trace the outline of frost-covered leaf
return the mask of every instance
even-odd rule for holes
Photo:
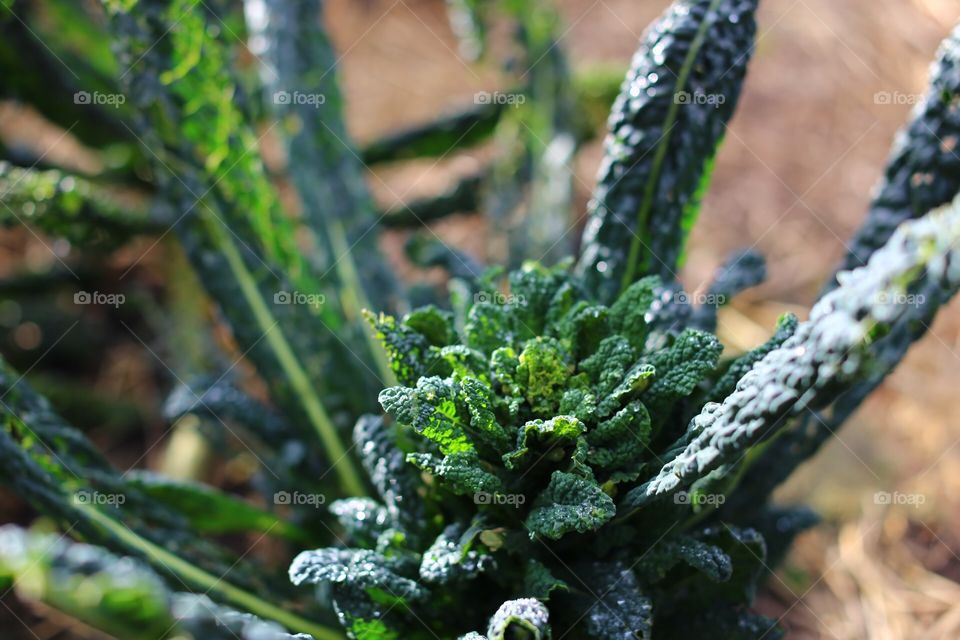
[[[576,475],[560,471],[554,471],[549,484],[534,502],[526,523],[531,537],[541,536],[553,539],[557,539],[570,532],[582,533],[596,529],[612,518],[616,512],[613,501],[595,482]]]
[[[361,417],[355,425],[353,437],[355,446],[367,474],[387,511],[392,525],[412,532],[415,525],[423,519],[423,504],[417,492],[420,484],[416,471],[406,463],[406,454],[397,447],[394,430],[386,425],[382,416],[365,415]]]
[[[21,598],[45,603],[113,636],[137,640],[186,636],[214,640],[331,640],[337,636],[335,631],[292,615],[279,614],[287,621],[301,624],[313,634],[290,635],[278,624],[215,603],[203,595],[171,592],[160,577],[144,564],[130,557],[118,557],[99,547],[73,543],[60,536],[25,531],[13,526],[0,527],[0,578],[9,579]]]
[[[406,457],[409,462],[438,479],[452,492],[460,494],[480,493],[485,494],[496,494],[504,491],[504,484],[498,476],[484,469],[478,456],[473,452],[459,452],[441,457],[426,453],[411,453]]]
[[[778,320],[775,333],[767,342],[730,362],[709,392],[709,399],[716,402],[721,401],[735,391],[737,384],[742,377],[748,373],[753,366],[769,353],[778,348],[795,333],[799,322],[795,315],[789,313],[784,315]]]
[[[597,562],[585,567],[581,574],[588,588],[588,593],[582,597],[586,608],[584,625],[591,638],[599,640],[648,640],[652,637],[653,615],[653,607],[650,598],[645,596],[639,582],[630,567],[620,562]]]
[[[426,583],[432,585],[444,585],[449,583],[466,581],[493,567],[493,557],[482,552],[482,547],[473,549],[473,537],[479,532],[474,532],[471,536],[463,537],[468,529],[462,525],[454,524],[445,528],[443,532],[424,553],[419,571],[420,578]]]
[[[487,633],[488,640],[510,640],[514,638],[528,638],[532,640],[549,640],[553,637],[549,623],[549,612],[545,606],[537,600],[532,598],[525,598],[504,602],[491,619]]]
[[[924,99],[916,104],[909,123],[896,137],[884,175],[875,192],[866,220],[854,236],[845,244],[849,250],[836,272],[853,269],[866,264],[872,254],[883,246],[893,235],[899,224],[923,216],[933,209],[952,201],[960,190],[960,161],[957,157],[956,147],[960,141],[960,111],[956,102],[960,94],[960,25],[942,42],[930,74],[930,87]],[[839,283],[832,278],[826,290],[834,289]]]
[[[423,599],[426,595],[426,590],[416,582],[395,572],[400,568],[397,561],[370,550],[360,549],[340,549],[328,548],[302,552],[292,562],[289,569],[290,580],[294,585],[331,583],[359,589],[374,598],[382,595],[393,600],[410,602]]]
[[[347,540],[357,544],[374,545],[377,539],[386,529],[391,521],[388,509],[369,498],[348,498],[335,501],[330,504],[329,511],[333,514],[344,531]]]
[[[867,266],[840,275],[841,286],[817,303],[810,316],[782,346],[763,357],[738,383],[736,391],[720,404],[709,403],[694,420],[691,429],[699,434],[680,455],[666,463],[655,478],[634,490],[627,496],[626,505],[638,506],[655,497],[680,491],[720,466],[738,459],[744,450],[769,435],[789,414],[824,404],[852,385],[870,364],[869,344],[911,309],[904,296],[909,287],[925,282],[937,285],[948,299],[960,285],[960,272],[955,241],[960,240],[960,207],[957,203],[902,226],[882,249],[874,254]]]
[[[664,578],[668,572],[678,564],[683,563],[699,571],[715,582],[723,582],[730,579],[733,569],[731,559],[722,549],[685,535],[659,543],[641,557],[634,569],[644,584],[652,584]]]

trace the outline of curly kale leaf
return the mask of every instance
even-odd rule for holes
[[[591,466],[609,471],[642,461],[647,457],[652,431],[650,415],[643,403],[636,401],[632,401],[608,419],[598,424],[596,428],[588,432],[587,439],[590,445],[587,461]]]
[[[582,568],[581,574],[589,593],[585,596],[587,611],[583,622],[590,637],[599,640],[650,640],[652,636],[653,618],[653,605],[651,599],[645,596],[633,570],[622,562],[596,562]]]
[[[383,314],[377,315],[367,312],[366,317],[375,332],[376,338],[380,340],[386,350],[391,369],[399,382],[406,385],[414,384],[418,378],[443,371],[443,362],[437,350],[433,346],[427,336],[403,322],[398,322],[396,318]]]
[[[280,625],[214,603],[204,595],[170,592],[160,577],[144,564],[130,557],[118,557],[97,546],[73,543],[55,535],[28,532],[13,526],[0,527],[0,578],[11,581],[19,596],[31,600],[43,602],[113,636],[144,640],[163,637],[186,636],[216,640],[329,640],[337,636],[333,630],[313,624],[314,637],[306,634],[289,635]]]
[[[416,581],[398,574],[403,569],[399,561],[370,550],[326,548],[301,552],[292,562],[289,569],[290,580],[295,585],[328,583],[362,591],[376,601],[404,602],[409,603],[424,600],[428,592]]]
[[[501,479],[495,474],[484,469],[480,460],[475,452],[459,452],[441,457],[427,453],[409,453],[406,460],[418,468],[432,475],[451,491],[457,494],[494,494],[501,493],[504,489],[504,485]]]
[[[687,535],[683,535],[673,539],[666,540],[655,546],[642,557],[634,569],[644,584],[653,584],[663,579],[671,569],[682,563],[702,573],[715,582],[725,582],[732,576],[733,568],[731,559],[721,548],[711,545]]]
[[[579,363],[578,370],[587,376],[593,385],[596,397],[606,399],[623,381],[627,377],[627,373],[636,362],[637,352],[623,336],[613,335],[602,340],[594,353]]]
[[[371,498],[348,498],[335,501],[330,504],[329,510],[344,531],[344,535],[348,541],[366,546],[372,546],[389,525],[391,520],[387,509]]]
[[[799,322],[796,316],[788,313],[781,317],[778,321],[775,333],[767,342],[730,362],[723,373],[714,384],[708,395],[709,399],[716,402],[721,401],[734,392],[740,379],[749,372],[752,367],[770,352],[778,348],[796,332]]]
[[[412,533],[423,518],[423,504],[417,492],[421,483],[415,470],[406,463],[406,455],[396,444],[394,431],[386,425],[382,416],[365,415],[356,422],[353,436],[355,447],[359,454],[360,460],[385,508],[393,526]]]
[[[960,164],[956,149],[960,136],[960,108],[957,103],[960,92],[960,25],[941,44],[930,74],[930,87],[923,101],[917,104],[910,123],[897,136],[882,180],[874,196],[865,222],[847,244],[849,250],[836,272],[853,269],[866,264],[872,254],[891,238],[898,226],[905,221],[923,216],[933,209],[950,202],[960,190]],[[834,289],[839,283],[832,278],[826,290]]]
[[[656,291],[660,284],[660,278],[656,276],[650,276],[641,279],[630,285],[616,300],[610,307],[610,322],[612,331],[626,337],[635,350],[642,351],[645,341],[647,324],[646,315],[656,297]]]
[[[671,345],[655,352],[646,358],[646,364],[651,365],[656,372],[653,381],[641,397],[653,417],[656,424],[662,424],[669,416],[669,412],[676,401],[691,394],[702,379],[715,368],[723,347],[717,338],[711,334],[687,328],[678,336]]]
[[[479,531],[475,528],[468,529],[463,524],[453,524],[448,526],[427,550],[423,554],[419,570],[420,578],[426,583],[432,585],[444,585],[449,583],[466,581],[493,567],[493,556],[483,552],[484,547],[472,548],[474,538]]]
[[[699,196],[729,119],[733,115],[754,43],[756,0],[679,0],[650,28],[638,50],[612,110],[598,182],[589,206],[590,218],[584,235],[582,255],[578,267],[589,289],[603,302],[608,302],[640,276],[654,273],[673,281],[682,254],[685,238],[697,211]]]
[[[513,470],[518,469],[530,463],[532,458],[534,463],[547,455],[552,459],[564,457],[565,447],[569,447],[571,453],[575,453],[576,446],[587,429],[580,421],[572,416],[561,415],[546,421],[538,419],[526,423],[519,431],[516,449],[504,455],[503,460],[507,469]]]
[[[554,575],[547,566],[534,558],[529,558],[524,569],[523,595],[541,600],[548,600],[554,591],[560,591],[565,592],[570,590],[568,583]]]
[[[384,410],[403,424],[411,426],[420,434],[435,444],[444,455],[474,451],[475,447],[467,434],[466,426],[458,414],[457,401],[457,390],[452,383],[436,376],[416,379],[416,387],[392,387],[381,392],[379,398]]]
[[[557,409],[573,367],[568,363],[569,357],[558,341],[547,338],[537,337],[527,342],[519,356],[519,363],[515,376],[516,381],[524,391],[527,401],[535,415],[549,416]]]
[[[680,455],[665,464],[657,476],[628,494],[624,504],[629,507],[645,504],[652,498],[680,491],[722,465],[737,461],[746,449],[768,435],[790,414],[825,404],[856,382],[870,366],[869,344],[910,311],[904,302],[907,291],[918,284],[932,283],[949,299],[960,285],[957,249],[953,243],[960,239],[960,202],[903,225],[883,248],[874,254],[867,266],[840,275],[841,286],[823,298],[812,310],[810,320],[800,325],[793,336],[780,347],[766,355],[739,381],[736,391],[719,404],[708,403],[690,427],[699,433]]]
[[[574,531],[580,533],[595,530],[614,517],[616,510],[612,498],[604,492],[596,482],[573,474],[555,470],[547,487],[535,500],[526,521],[526,525],[532,539],[539,536],[555,539]]]

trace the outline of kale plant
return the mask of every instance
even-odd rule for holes
[[[0,580],[119,638],[429,640],[776,638],[782,631],[751,609],[755,594],[799,533],[817,521],[805,507],[773,504],[770,492],[825,441],[893,369],[960,285],[960,165],[954,152],[960,129],[960,29],[944,42],[932,72],[930,93],[899,137],[864,226],[806,321],[783,315],[764,344],[731,357],[716,335],[718,306],[765,278],[765,260],[754,251],[738,252],[718,269],[705,305],[694,305],[676,278],[725,127],[733,115],[754,46],[758,0],[677,0],[647,32],[613,104],[597,183],[578,257],[565,230],[572,211],[570,158],[591,133],[589,100],[565,61],[556,14],[547,2],[451,0],[449,10],[465,58],[490,61],[488,34],[499,18],[514,25],[514,46],[531,71],[516,77],[517,110],[492,99],[355,149],[346,133],[333,49],[323,28],[321,0],[221,2],[104,0],[100,11],[49,1],[40,17],[26,1],[3,0],[0,54],[7,92],[65,128],[75,119],[77,139],[120,160],[99,175],[82,175],[2,147],[3,224],[30,224],[91,252],[123,246],[136,236],[173,235],[240,352],[264,380],[269,403],[251,394],[210,347],[214,339],[190,313],[177,315],[183,370],[164,407],[177,431],[194,422],[227,456],[236,441],[259,463],[250,485],[268,508],[192,480],[117,469],[11,366],[0,367],[0,479],[78,544],[46,532],[0,528]],[[456,212],[478,209],[489,215],[505,268],[488,268],[420,232],[407,246],[410,259],[448,272],[445,290],[396,282],[375,245],[381,227],[417,228]],[[446,192],[379,214],[363,180],[365,164],[437,156],[487,139],[498,149],[495,161]],[[275,131],[300,208],[285,211],[257,143],[261,128]],[[68,47],[39,48],[30,26],[69,32],[89,47],[87,60]],[[270,537],[290,563],[272,563],[236,549],[239,535]],[[200,294],[177,276],[169,288],[183,297]],[[112,114],[89,95],[122,96]],[[255,68],[239,64],[238,41],[254,53]],[[137,189],[140,199],[119,198],[120,185]],[[55,63],[66,58],[76,70],[67,78]],[[114,54],[99,46],[109,33]]]

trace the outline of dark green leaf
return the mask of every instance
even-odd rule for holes
[[[688,206],[697,199],[702,177],[707,172],[735,108],[754,43],[756,0],[677,0],[648,31],[614,105],[598,183],[589,206],[591,218],[586,228],[579,268],[592,292],[602,301],[609,302],[642,275],[659,274],[668,282],[674,279],[690,222]]]
[[[595,482],[576,475],[559,471],[554,471],[548,486],[535,500],[526,522],[526,526],[532,537],[541,536],[553,539],[558,539],[568,533],[575,531],[581,533],[594,530],[612,518],[616,512],[613,501]]]

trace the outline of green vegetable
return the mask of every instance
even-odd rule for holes
[[[58,536],[27,532],[12,526],[0,527],[0,576],[12,580],[18,595],[30,600],[40,601],[65,611],[96,628],[118,637],[140,640],[154,640],[158,638],[193,637],[214,640],[331,640],[340,636],[332,631],[316,625],[307,626],[314,635],[301,634],[289,635],[279,625],[215,604],[204,595],[170,592],[157,574],[133,559],[114,556],[97,547],[68,543]]]
[[[697,196],[738,99],[754,40],[756,0],[679,0],[651,27],[635,57],[612,110],[598,182],[589,206],[590,215],[578,268],[599,300],[609,302],[641,276],[654,273],[668,281],[675,278],[686,235],[696,214]]]
[[[750,612],[758,589],[798,533],[816,522],[809,510],[770,503],[771,490],[816,449],[888,374],[960,286],[960,164],[952,158],[957,135],[958,35],[941,49],[930,94],[899,141],[870,214],[845,264],[870,258],[864,267],[844,272],[803,323],[786,314],[763,344],[726,360],[716,332],[718,307],[765,278],[765,260],[752,250],[738,252],[720,266],[705,293],[687,294],[676,275],[754,44],[756,0],[678,0],[647,34],[613,108],[604,158],[579,261],[567,257],[571,164],[584,132],[581,96],[568,72],[559,15],[549,3],[450,1],[467,52],[495,52],[502,39],[484,37],[500,14],[513,26],[508,72],[525,66],[515,92],[426,125],[389,135],[360,152],[347,135],[334,53],[322,22],[322,1],[246,0],[246,27],[235,5],[217,0],[104,0],[116,58],[107,54],[97,12],[60,3],[0,0],[0,69],[9,77],[3,96],[34,102],[34,109],[65,128],[82,112],[86,117],[75,132],[107,167],[96,175],[0,164],[4,224],[24,220],[79,247],[121,246],[131,235],[173,232],[232,333],[236,348],[266,384],[262,394],[235,360],[213,375],[198,303],[178,329],[151,334],[189,374],[172,387],[163,415],[178,427],[197,423],[228,459],[232,492],[136,470],[121,474],[17,375],[0,367],[0,480],[65,533],[133,557],[10,528],[0,529],[0,580],[119,638],[466,640],[662,640],[697,637],[755,640],[783,637],[775,622]],[[389,224],[485,205],[492,231],[491,268],[423,233],[411,233],[405,249],[412,263],[446,271],[450,303],[424,284],[400,290],[378,250],[376,210],[364,183],[363,163],[438,156],[492,136],[494,159],[447,194],[418,202]],[[81,62],[74,80],[125,99],[116,113],[80,109],[50,55]],[[295,557],[285,575],[236,547],[270,534],[273,556]],[[58,287],[65,277],[48,271],[10,280],[5,296]],[[123,311],[182,309],[190,287],[174,287],[173,304],[159,299]],[[63,36],[46,52],[28,35],[33,27]],[[279,508],[266,509],[237,497],[255,491]],[[4,300],[2,319],[19,319],[19,302]],[[280,193],[300,201],[290,212],[281,207]],[[277,157],[266,170],[260,139]],[[13,162],[38,160],[0,147]]]

